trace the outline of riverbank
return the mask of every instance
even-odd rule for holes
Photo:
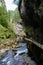
[[[5,55],[8,50],[11,49],[15,50],[16,47],[18,47],[18,43],[16,43],[14,39],[6,39],[5,42],[4,41],[1,45],[0,43],[0,58],[4,55]]]

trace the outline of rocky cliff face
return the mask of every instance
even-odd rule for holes
[[[43,1],[41,0],[37,1],[39,0],[32,0],[34,1],[30,0],[25,0],[27,1],[22,0],[19,5],[19,10],[21,17],[24,21],[25,26],[27,23],[27,27],[29,25],[34,27],[35,28],[36,28],[42,25],[43,21],[42,23],[43,19],[42,20],[43,16]]]
[[[39,1],[38,0],[25,0],[25,1],[24,0],[20,0],[19,7],[18,8],[19,9],[19,13],[20,13],[22,19],[23,19],[24,24],[27,29],[27,27],[32,27],[33,28],[33,31],[34,33],[33,33],[33,37],[37,38],[39,41],[42,42],[43,39],[43,30],[42,29],[43,29],[43,0],[39,0]],[[39,38],[41,38],[39,39]],[[40,40],[40,39],[42,39]],[[37,32],[38,31],[38,32]],[[27,32],[28,33],[28,32]]]

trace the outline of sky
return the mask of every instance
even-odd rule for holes
[[[13,10],[14,11],[17,7],[18,6],[14,4],[13,1],[14,0],[5,0],[7,10]]]

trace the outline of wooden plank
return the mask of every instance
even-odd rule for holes
[[[29,41],[36,45],[42,49],[43,49],[43,45],[37,42],[32,40],[32,39],[25,38],[26,41]]]

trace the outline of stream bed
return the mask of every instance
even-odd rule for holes
[[[0,60],[0,65],[37,65],[35,61],[31,59],[32,58],[28,56],[28,52],[27,45],[26,43],[20,43],[18,49],[17,47],[15,52],[11,49],[9,49],[9,50],[5,56]]]

